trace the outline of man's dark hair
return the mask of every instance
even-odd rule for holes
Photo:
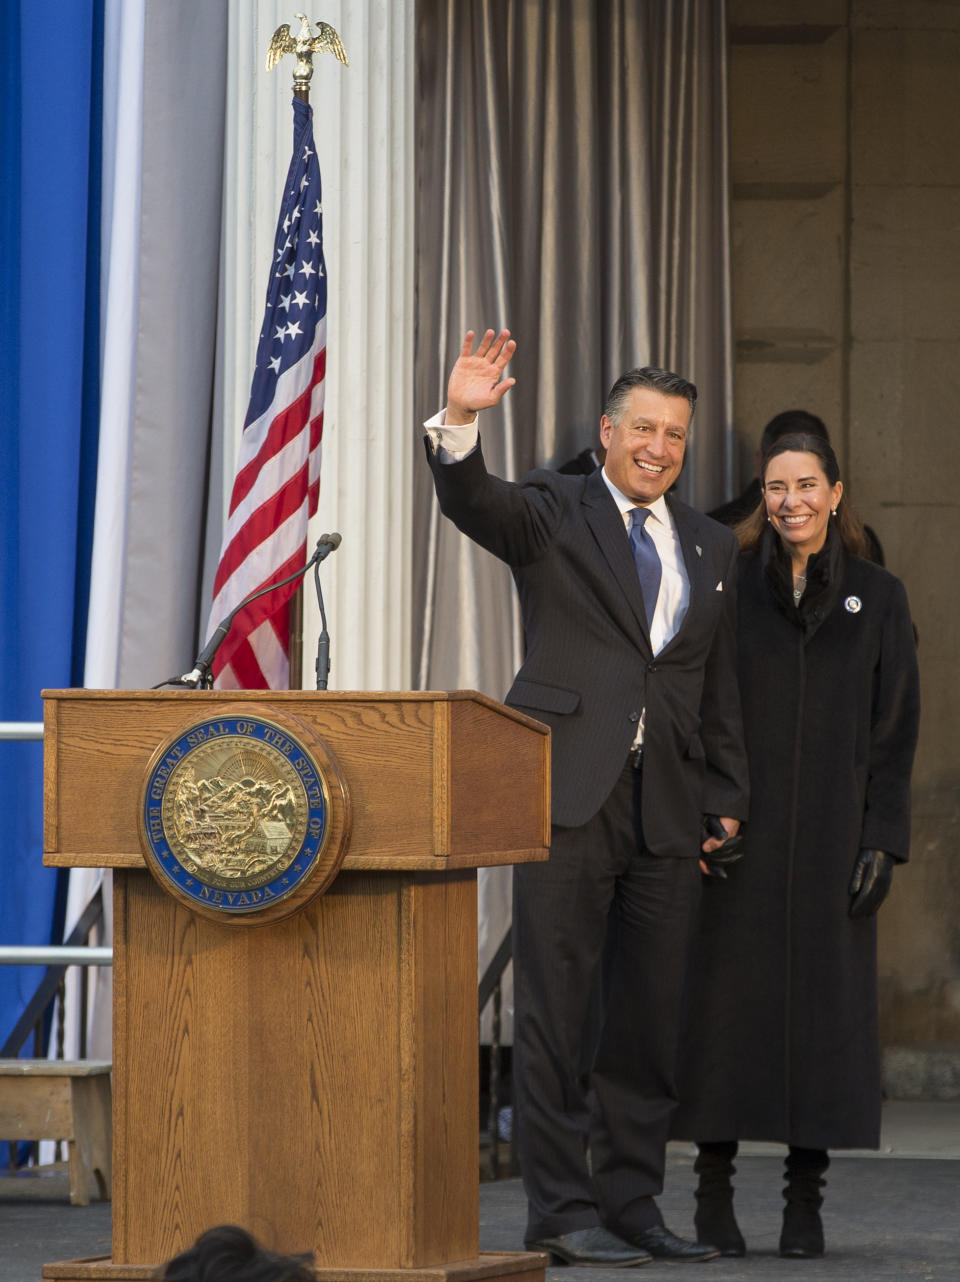
[[[697,390],[694,384],[675,373],[652,367],[639,367],[622,374],[613,385],[606,399],[603,412],[614,424],[618,424],[630,394],[635,388],[648,388],[663,395],[681,397],[687,400],[692,415],[696,406]]]
[[[309,1265],[310,1257],[282,1255],[263,1248],[246,1230],[235,1225],[222,1225],[210,1229],[200,1235],[192,1247],[170,1260],[157,1276],[165,1282],[315,1282],[315,1273]]]
[[[763,431],[760,443],[760,455],[766,456],[773,445],[783,437],[789,435],[803,435],[817,437],[829,443],[829,433],[822,419],[816,415],[801,409],[780,412],[768,422]]]

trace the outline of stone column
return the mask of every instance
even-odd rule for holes
[[[892,1066],[909,1061],[888,1055],[888,1084],[897,1094],[960,1095],[960,867],[956,841],[960,828],[960,682],[957,671],[960,600],[953,579],[954,553],[960,539],[960,435],[957,425],[960,387],[960,156],[956,134],[960,108],[960,10],[956,6],[901,0],[858,0],[851,21],[851,171],[850,290],[851,308],[849,462],[864,515],[882,534],[890,568],[905,581],[918,631],[922,692],[921,740],[915,773],[912,865],[896,875],[895,891],[880,917],[882,1030],[886,1044],[913,1048],[915,1070],[892,1079]],[[944,1049],[951,1047],[952,1072],[944,1074]]]
[[[960,866],[955,851],[960,820],[960,685],[956,671],[956,637],[960,632],[960,598],[954,585],[953,551],[960,540],[960,433],[956,427],[960,390],[960,160],[956,137],[960,106],[960,8],[928,0],[729,0],[737,430],[745,471],[765,422],[778,410],[803,407],[823,416],[831,432],[854,506],[880,536],[889,568],[905,582],[919,633],[923,712],[913,792],[914,812],[911,864],[896,874],[893,892],[879,917],[881,1036],[887,1051],[887,1089],[892,1095],[955,1096],[960,1086]]]

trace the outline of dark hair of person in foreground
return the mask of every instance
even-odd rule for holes
[[[816,456],[831,487],[840,479],[839,466],[833,449],[828,440],[818,434],[806,433],[793,433],[778,438],[763,455],[760,473],[761,488],[765,480],[767,468],[772,459],[786,452],[810,453]],[[867,555],[868,541],[862,524],[842,496],[836,508],[836,529],[848,554],[862,557]],[[761,498],[760,504],[747,518],[733,527],[742,551],[758,547],[768,522],[765,506]]]
[[[171,1259],[156,1276],[164,1282],[315,1282],[315,1274],[308,1255],[299,1256],[281,1255],[262,1247],[246,1230],[235,1225],[221,1225],[205,1231],[190,1248]]]

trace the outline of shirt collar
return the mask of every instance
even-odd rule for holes
[[[637,504],[627,497],[612,483],[604,468],[601,473],[604,482],[615,501],[622,517],[626,517]],[[646,506],[648,511],[663,525],[670,527],[670,517],[665,495],[662,495]]]

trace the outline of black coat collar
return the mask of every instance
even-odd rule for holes
[[[831,611],[840,592],[845,559],[845,554],[841,537],[831,521],[823,549],[808,558],[806,570],[806,588],[798,606],[793,602],[793,577],[790,559],[780,539],[772,529],[765,530],[760,551],[761,566],[765,581],[780,608],[794,624],[803,630],[807,641],[813,636]]]

